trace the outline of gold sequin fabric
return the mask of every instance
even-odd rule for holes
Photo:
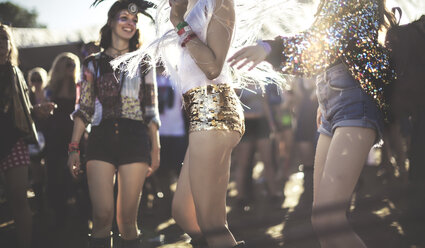
[[[236,131],[243,135],[245,130],[243,110],[238,97],[234,91],[229,85],[223,84],[218,84],[216,85],[208,85],[194,88],[183,94],[184,105],[189,118],[189,132],[212,130],[219,130]]]
[[[389,85],[396,77],[394,70],[390,67],[388,51],[378,43],[378,32],[380,27],[379,18],[379,0],[330,0],[325,2],[312,27],[303,33],[290,37],[281,37],[283,48],[281,68],[284,73],[310,76],[318,74],[339,60],[346,64],[353,77],[358,81],[364,91],[370,95],[386,116],[389,108],[385,93]]]

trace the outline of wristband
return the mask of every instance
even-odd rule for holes
[[[76,153],[80,155],[80,150],[70,150],[72,151],[68,151],[68,156],[69,156],[74,153]]]
[[[177,31],[177,34],[180,36],[184,34],[184,33],[188,33],[193,31],[192,30],[190,26],[186,26],[182,28]]]
[[[188,26],[188,23],[186,21],[182,21],[184,22],[179,22],[181,23],[177,24],[176,29],[176,31],[178,31],[186,26]]]
[[[270,53],[272,49],[269,43],[265,42],[262,40],[258,40],[257,43],[258,45],[262,46],[265,51],[266,51],[267,55],[270,54]]]
[[[181,44],[182,47],[185,47],[187,43],[195,37],[196,37],[196,34],[192,32],[193,33],[191,33],[185,38]]]
[[[70,144],[69,142],[68,149],[68,155],[73,154],[71,153],[76,153],[80,154],[79,143],[75,142],[71,142]]]

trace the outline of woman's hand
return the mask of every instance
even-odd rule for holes
[[[74,179],[77,179],[83,172],[80,167],[80,154],[75,152],[74,152],[70,154],[69,155],[67,164],[70,170],[70,172]]]
[[[170,20],[174,26],[175,28],[179,23],[184,21],[184,16],[187,10],[188,2],[188,0],[169,0],[169,1],[171,8],[170,16]]]
[[[230,66],[233,66],[237,64],[242,61],[244,62],[238,66],[237,69],[239,69],[243,68],[247,64],[252,62],[252,66],[248,69],[251,70],[256,67],[259,63],[265,60],[268,54],[264,47],[261,45],[257,44],[252,46],[245,47],[240,50],[227,60],[227,62],[231,63]]]
[[[158,147],[153,147],[152,151],[151,152],[151,160],[152,158],[150,169],[148,173],[147,177],[151,176],[159,167],[160,163],[160,148]]]

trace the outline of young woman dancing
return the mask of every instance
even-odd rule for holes
[[[226,194],[229,178],[231,152],[238,143],[244,132],[244,119],[240,103],[233,89],[231,80],[225,60],[231,42],[235,19],[234,4],[232,0],[171,0],[171,7],[170,20],[179,36],[179,49],[182,54],[181,59],[178,63],[178,81],[183,93],[185,109],[189,117],[189,144],[178,182],[172,205],[172,214],[178,225],[193,238],[192,243],[198,247],[204,246],[213,247],[244,247],[243,243],[238,244],[227,226],[226,213]]]
[[[231,43],[235,20],[234,3],[230,0],[172,0],[170,1],[159,1],[156,22],[157,30],[162,36],[144,50],[138,51],[139,55],[128,64],[124,69],[130,72],[134,71],[143,55],[152,52],[156,58],[160,57],[166,68],[167,72],[183,93],[184,106],[189,118],[189,143],[173,200],[172,207],[172,215],[180,227],[192,237],[192,244],[196,247],[234,247],[238,245],[228,227],[226,217],[226,194],[229,177],[231,152],[239,141],[244,132],[244,122],[241,104],[232,87],[232,80],[229,75],[228,67],[224,62]],[[163,6],[170,6],[170,12]],[[162,35],[163,29],[169,30]]]
[[[324,0],[320,3],[315,21],[310,29],[297,35],[289,37],[279,37],[272,41],[262,41],[256,45],[243,48],[229,59],[233,66],[241,62],[238,69],[250,63],[251,69],[262,61],[266,60],[287,74],[310,76],[318,74],[316,84],[320,110],[318,117],[320,137],[317,146],[314,169],[314,195],[312,223],[317,232],[322,247],[346,247],[351,248],[366,247],[363,241],[351,228],[347,219],[346,212],[354,189],[371,147],[381,136],[383,123],[388,111],[388,101],[386,97],[388,87],[395,77],[395,73],[391,68],[386,50],[378,43],[378,31],[388,25],[387,21],[394,21],[393,17],[385,8],[385,0]]]
[[[104,49],[99,53],[90,56],[83,62],[83,76],[77,110],[73,113],[74,123],[74,129],[71,142],[69,146],[69,156],[68,165],[74,177],[78,177],[81,172],[79,150],[79,143],[86,126],[91,123],[92,127],[89,136],[87,151],[87,177],[91,202],[93,209],[93,226],[90,242],[90,247],[111,247],[111,240],[110,235],[114,214],[114,179],[117,172],[118,193],[116,207],[117,224],[121,237],[121,247],[140,247],[141,241],[137,225],[137,214],[142,188],[146,177],[159,167],[159,117],[156,99],[156,84],[154,71],[142,67],[139,74],[133,78],[123,72],[114,71],[109,62],[118,56],[131,51],[135,51],[140,45],[140,31],[137,27],[138,13],[143,12],[152,5],[148,2],[140,1],[115,1],[109,11],[107,22],[100,32],[101,36],[100,46]]]

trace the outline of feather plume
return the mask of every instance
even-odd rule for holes
[[[296,0],[269,0],[265,1],[251,0],[234,0],[235,4],[236,21],[232,44],[227,56],[230,56],[235,52],[245,46],[255,44],[258,39],[272,38],[279,35],[290,35],[301,31],[307,28],[313,22],[316,4],[313,0],[308,3],[302,3]],[[150,64],[153,66],[160,61],[164,64],[166,71],[171,77],[174,82],[181,83],[178,79],[178,75],[175,69],[177,65],[179,56],[178,41],[179,38],[169,20],[169,16],[170,8],[167,0],[155,0],[151,1],[157,6],[155,17],[155,27],[156,35],[154,41],[148,44],[137,51],[124,55],[116,59],[111,62],[112,66],[121,70],[126,70],[131,75],[138,73],[138,68],[141,62],[144,61],[147,55],[151,58]],[[274,83],[280,86],[285,85],[286,79],[282,74],[276,71],[267,63],[261,63],[254,69],[250,71],[230,68],[231,74],[236,86],[244,87],[248,84],[255,84],[264,89],[264,85],[270,83]],[[203,1],[217,2],[215,0],[198,0]]]

